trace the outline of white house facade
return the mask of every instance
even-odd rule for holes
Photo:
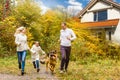
[[[83,23],[91,23],[89,22],[94,23],[96,23],[96,27],[93,28],[91,24],[91,29],[97,29],[97,31],[100,30],[105,30],[105,36],[107,37],[104,37],[108,40],[114,40],[114,36],[113,36],[115,31],[116,31],[117,28],[116,27],[118,26],[118,22],[116,25],[115,22],[116,20],[120,20],[120,4],[112,1],[113,0],[91,0],[89,4],[82,10],[81,9],[80,13],[76,16],[80,18],[80,22]],[[100,22],[101,22],[101,23],[102,24],[102,23],[103,22],[106,21],[106,23],[104,23],[105,25],[100,25],[100,24],[98,26],[97,23]],[[107,20],[108,21],[112,21],[111,20],[113,21],[113,25],[108,23],[107,25]]]

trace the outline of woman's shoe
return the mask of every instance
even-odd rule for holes
[[[21,71],[21,75],[23,76],[24,75],[24,71]]]

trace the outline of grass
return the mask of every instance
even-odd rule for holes
[[[68,71],[65,75],[65,72],[64,74],[60,74],[59,72],[59,68],[60,62],[58,62],[56,69],[56,74],[58,78],[61,78],[61,80],[120,80],[120,62],[119,60],[103,59],[97,59],[95,60],[91,58],[93,57],[88,57],[90,58],[83,59],[76,61],[70,61]],[[17,57],[11,57],[7,58],[1,58],[0,61],[0,73],[11,74],[15,75],[20,73],[19,69],[18,68]],[[28,72],[33,69],[33,67],[29,56],[27,57],[26,66],[26,72]]]
[[[103,60],[99,59],[93,62],[93,60],[92,62],[90,57],[89,60],[88,58],[86,62],[86,59],[82,59],[78,61],[73,62],[72,60],[69,65],[68,71],[65,75],[65,73],[63,74],[59,74],[59,72],[57,72],[58,77],[62,77],[62,80],[120,80],[120,61],[119,61],[108,59]]]
[[[16,56],[14,56],[12,57],[0,58],[0,73],[11,74],[15,74],[13,75],[18,74],[20,73],[20,70],[18,68],[18,61]],[[26,61],[26,65],[27,69],[26,67],[26,73],[29,69],[30,70],[34,67],[31,67],[32,65],[30,58],[30,56],[26,56],[28,57],[26,58],[27,60]],[[28,68],[28,66],[29,66],[29,67]]]

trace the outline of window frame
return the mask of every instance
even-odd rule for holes
[[[100,10],[93,12],[93,18],[94,16],[93,20],[94,19],[93,21],[97,22],[98,21],[103,21],[108,20],[108,10],[101,10],[99,11]],[[103,15],[106,15],[105,18],[101,19],[98,17],[100,17],[100,13],[101,15],[103,12]]]

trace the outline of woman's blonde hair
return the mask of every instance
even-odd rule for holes
[[[17,28],[15,33],[14,36],[15,36],[21,32],[26,28],[22,26],[18,28]]]

